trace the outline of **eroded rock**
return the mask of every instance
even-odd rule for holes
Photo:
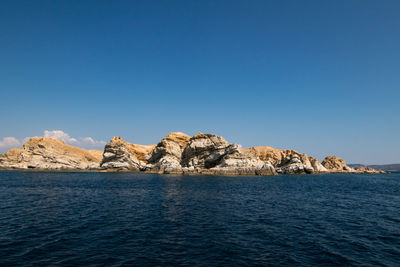
[[[272,175],[276,174],[274,169],[271,164],[264,162],[256,157],[248,154],[242,153],[236,144],[230,144],[222,137],[211,134],[207,134],[199,133],[191,138],[182,155],[182,165],[185,173],[219,174],[224,175]]]
[[[310,157],[309,158],[310,162],[314,170],[314,172],[321,173],[328,172],[328,171],[316,158]]]
[[[0,156],[0,167],[7,168],[28,169],[74,169],[78,170],[93,169],[97,169],[101,160],[101,151],[91,150],[86,150],[68,145],[59,140],[51,138],[41,137],[43,138],[30,138],[29,141],[24,144],[21,149],[12,149]]]
[[[182,157],[182,153],[184,149],[190,140],[190,136],[180,132],[175,132],[169,134],[159,142],[151,153],[148,160],[148,165],[146,166],[146,170],[151,172],[164,173],[183,173],[181,163]]]
[[[258,158],[266,162],[270,162],[276,169],[277,173],[288,174],[314,173],[325,172],[324,168],[321,168],[320,164],[317,159],[307,156],[306,154],[300,153],[294,150],[289,150],[277,149],[270,147],[253,147],[240,150],[244,153],[256,156]]]
[[[146,164],[146,159],[148,155],[154,146],[145,146],[133,144],[127,142],[120,137],[113,137],[110,142],[106,145],[104,149],[103,158],[100,166],[104,169],[114,169],[127,170],[138,171],[142,169]]]
[[[224,155],[234,152],[236,149],[234,146],[229,144],[223,137],[210,134],[199,133],[190,138],[188,145],[185,148],[182,154],[182,166],[187,167],[195,167],[203,169],[208,169],[214,167],[218,165]]]
[[[328,171],[333,172],[351,172],[355,170],[351,168],[350,168],[343,159],[340,158],[335,156],[327,156],[322,162],[322,164]]]

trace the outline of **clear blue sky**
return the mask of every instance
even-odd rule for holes
[[[281,148],[292,148],[320,158],[334,153],[350,163],[400,163],[400,1],[228,1],[0,1],[0,116],[1,122],[0,137],[14,137],[21,140],[25,137],[43,135],[43,130],[61,130],[76,138],[85,137],[107,141],[113,136],[118,135],[133,143],[148,144],[157,142],[170,131],[182,131],[191,135],[200,131],[223,135],[227,140],[244,146],[265,145]]]

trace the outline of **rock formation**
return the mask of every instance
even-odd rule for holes
[[[383,171],[379,171],[367,166],[360,166],[353,168],[349,167],[344,160],[338,157],[334,156],[327,156],[322,163],[322,164],[329,172],[346,173],[371,173],[369,174],[378,173],[386,173]]]
[[[216,166],[207,170],[203,170],[202,173],[218,174],[223,175],[273,175],[277,174],[273,166],[268,162],[264,162],[257,158],[251,156],[244,153],[240,152],[237,145],[233,145],[233,147],[228,153],[224,155]]]
[[[101,157],[102,152],[94,150],[86,150],[68,145],[61,141],[56,139],[42,137],[44,138],[32,138],[23,145],[21,149],[12,149],[0,156],[0,167],[4,168],[31,169],[75,169],[79,170],[88,169],[98,169],[102,156]]]
[[[194,167],[204,169],[208,169],[216,166],[219,162],[223,156],[235,150],[234,146],[229,144],[224,138],[211,134],[207,134],[199,133],[190,138],[188,145],[185,148],[182,155],[182,165],[189,168]]]
[[[154,147],[154,145],[145,146],[133,144],[127,142],[120,137],[113,137],[110,142],[106,145],[104,149],[103,158],[100,165],[102,169],[110,169],[127,170],[138,171],[142,169],[146,164],[146,159]]]
[[[366,166],[359,166],[354,168],[355,172],[360,173],[372,174],[377,173],[385,173],[385,171],[379,170],[374,169],[374,168]]]
[[[262,161],[255,157],[241,152],[236,144],[230,144],[222,137],[211,134],[198,133],[192,137],[182,153],[182,165],[185,173],[221,174],[228,175],[253,175],[257,174],[262,175],[272,175],[277,174],[271,164]]]
[[[328,172],[328,170],[318,161],[319,160],[313,157],[309,157],[310,162],[314,170],[314,172],[320,173],[324,172]]]
[[[181,132],[175,132],[167,135],[156,145],[140,145],[128,143],[120,137],[113,137],[105,147],[104,151],[94,150],[86,150],[68,145],[56,139],[48,138],[32,138],[19,149],[12,149],[0,155],[0,168],[13,169],[37,169],[68,170],[139,171],[164,174],[194,174],[227,175],[260,175],[322,173],[327,172],[352,173],[376,173],[380,172],[368,167],[360,166],[355,169],[348,167],[345,161],[335,156],[327,156],[321,164],[316,158],[305,155],[294,150],[277,149],[270,147],[256,147],[241,149],[235,144],[228,143],[223,137],[212,134],[199,133],[191,137]]]
[[[310,167],[310,163],[309,165],[304,164],[301,160],[299,155],[295,154],[291,154],[282,160],[278,165],[276,169],[277,173],[290,174],[291,174],[313,173],[314,172],[312,167]],[[309,163],[309,162],[307,158],[307,163]]]
[[[354,172],[354,169],[350,168],[343,159],[340,158],[335,156],[328,156],[322,161],[322,165],[331,172]]]
[[[278,173],[287,174],[315,173],[326,172],[328,171],[320,164],[316,158],[309,157],[305,154],[300,153],[294,150],[287,150],[277,149],[270,147],[253,147],[240,150],[244,153],[255,156],[261,160],[267,162],[271,163]]]
[[[23,165],[21,161],[20,163],[20,156],[22,152],[22,149],[16,148],[14,148],[0,155],[0,167],[3,168],[23,168]]]
[[[180,132],[177,132],[169,134],[159,142],[151,153],[148,160],[148,164],[145,169],[150,172],[165,173],[182,173],[181,160],[183,151],[190,139],[190,136]]]

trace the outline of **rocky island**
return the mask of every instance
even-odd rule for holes
[[[103,150],[88,150],[68,145],[59,140],[47,137],[31,138],[20,148],[12,149],[0,155],[0,169],[67,170],[116,171],[125,171],[167,174],[198,174],[221,175],[265,175],[288,174],[339,173],[377,173],[382,172],[368,167],[350,168],[343,159],[333,156],[328,156],[321,162],[314,158],[293,150],[276,149],[271,147],[254,147],[242,149],[236,144],[230,144],[223,137],[212,134],[198,133],[192,137],[180,132],[172,132],[165,137],[156,145],[141,145],[128,143],[120,137],[113,137]]]

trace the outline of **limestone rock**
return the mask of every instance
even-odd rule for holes
[[[355,168],[354,167],[355,172],[360,173],[374,174],[375,173],[385,173],[385,171],[376,170],[376,169],[366,166],[360,166]]]
[[[150,172],[165,173],[182,173],[181,161],[182,157],[182,153],[184,149],[190,140],[190,136],[180,132],[174,132],[169,134],[159,142],[149,156],[148,163],[146,170]]]
[[[195,167],[203,169],[208,169],[214,167],[218,165],[223,156],[237,149],[231,145],[222,137],[210,134],[199,133],[190,138],[188,145],[185,148],[182,154],[182,166],[187,167]]]
[[[61,141],[56,139],[43,137],[44,138],[30,138],[29,141],[24,144],[21,149],[13,149],[5,153],[0,156],[0,167],[6,168],[31,169],[88,169],[90,165],[92,169],[97,167],[101,160],[101,151],[91,150],[86,150],[68,145]]]
[[[305,166],[300,159],[300,155],[294,154],[287,157],[280,163],[276,169],[277,173],[290,174],[296,174],[305,173],[307,172]]]
[[[116,170],[143,171],[155,173],[228,175],[275,175],[276,173],[291,174],[333,172],[368,173],[381,173],[369,167],[363,166],[353,169],[348,166],[344,160],[334,156],[328,156],[321,164],[317,159],[293,150],[276,149],[271,147],[254,147],[246,149],[239,149],[238,145],[228,143],[223,137],[212,134],[199,133],[191,137],[183,133],[176,132],[169,134],[156,145],[145,146],[128,143],[119,137],[115,137],[105,146],[104,151],[94,150],[86,150],[68,145],[59,140],[51,138],[32,138],[19,149],[12,149],[0,155],[0,168],[68,170]]]
[[[314,172],[322,173],[324,172],[328,172],[328,171],[316,158],[310,157],[309,158],[309,159],[314,170]]]
[[[199,133],[192,137],[183,152],[182,157],[182,166],[184,166],[183,171],[187,173],[218,174],[225,175],[272,175],[276,174],[274,169],[271,164],[262,161],[256,157],[248,154],[242,153],[236,144],[230,144],[222,137],[211,134]]]
[[[22,149],[16,148],[14,148],[0,155],[0,167],[3,168],[23,168],[22,165],[22,164],[20,161],[21,157]]]
[[[318,165],[319,161],[314,158],[309,157],[305,154],[300,153],[294,150],[289,150],[277,149],[270,147],[251,147],[253,148],[242,149],[240,150],[244,153],[255,156],[261,160],[267,162],[269,162],[276,168],[277,172],[287,174],[314,173],[323,171],[325,169]]]
[[[145,146],[133,144],[127,142],[120,137],[113,137],[110,142],[106,145],[104,149],[103,158],[100,166],[104,169],[114,169],[129,170],[138,171],[146,165],[146,158],[154,146]]]
[[[355,170],[351,168],[350,168],[343,159],[340,158],[335,156],[327,156],[322,162],[322,164],[328,171],[333,172],[351,172]]]
[[[233,149],[227,154],[223,156],[219,164],[215,167],[208,169],[212,172],[215,172],[215,174],[230,175],[276,175],[275,168],[268,162],[264,162],[257,158],[241,152],[240,151],[237,145],[233,145]]]
[[[278,166],[282,161],[285,157],[281,150],[270,147],[264,146],[262,146],[257,147],[253,147],[249,148],[241,149],[242,152],[248,154],[255,156],[261,160],[270,162],[273,166]]]

